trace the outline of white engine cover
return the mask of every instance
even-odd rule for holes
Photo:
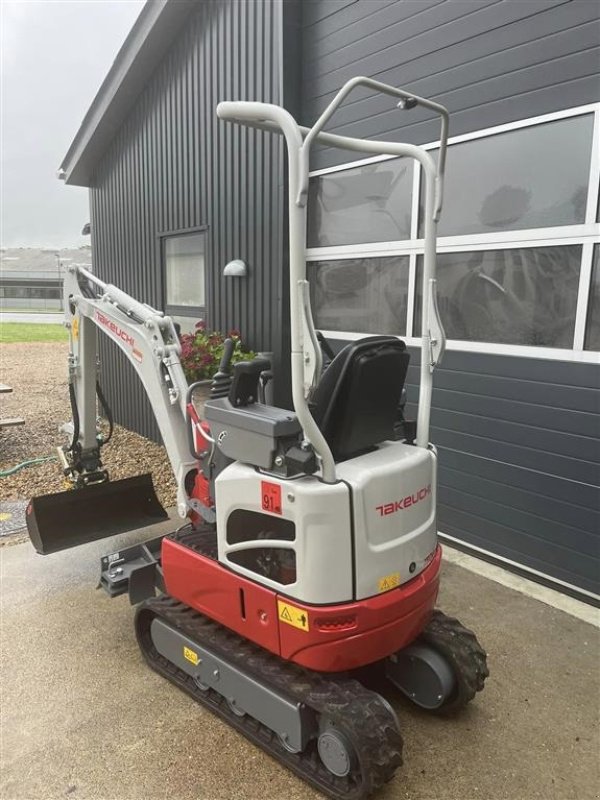
[[[218,555],[220,561],[233,570],[293,598],[313,604],[325,604],[347,602],[352,600],[352,540],[350,494],[348,487],[342,482],[332,485],[321,482],[318,478],[309,476],[288,480],[260,473],[253,467],[235,462],[220,473],[215,482],[217,517]],[[296,531],[295,541],[290,542],[273,542],[295,550],[297,580],[284,586],[228,560],[228,554],[244,548],[265,547],[265,539],[249,540],[241,544],[229,544],[227,540],[227,521],[231,513],[237,509],[264,514],[269,513],[263,508],[262,487],[263,482],[279,486],[281,491],[281,513],[270,516],[294,521]]]
[[[373,596],[409,581],[425,568],[436,546],[436,459],[434,451],[394,442],[385,442],[375,451],[336,465],[339,483],[327,485],[314,476],[285,479],[263,474],[253,467],[236,462],[225,468],[215,480],[219,560],[232,570],[290,597],[312,604],[327,604],[348,602]],[[293,521],[296,535],[293,541],[259,538],[228,543],[227,527],[230,516],[236,509]],[[269,547],[282,547],[295,552],[296,581],[283,585],[234,562],[230,557],[234,552]],[[281,514],[266,511],[263,499],[264,482],[278,488]]]
[[[338,464],[337,476],[352,487],[354,518],[356,578],[356,598],[360,599],[372,596],[409,581],[425,568],[437,542],[436,519],[436,483],[437,461],[434,451],[404,444],[400,442],[385,442],[375,451]]]

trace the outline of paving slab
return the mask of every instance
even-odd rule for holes
[[[144,665],[133,635],[133,611],[124,596],[113,600],[96,588],[100,555],[156,534],[151,530],[44,557],[36,555],[29,543],[1,547],[1,648],[0,797],[4,800],[51,800],[68,797],[77,800],[146,800],[313,799],[321,796]],[[384,800],[594,800],[600,785],[599,763],[600,635],[594,626],[454,564],[444,563],[440,606],[475,630],[488,651],[491,675],[484,693],[456,720],[439,719],[418,711],[396,694],[390,697],[400,717],[405,743],[405,765],[377,796]]]

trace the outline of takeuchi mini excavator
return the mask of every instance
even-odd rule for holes
[[[300,127],[283,107],[255,102],[221,102],[216,109],[220,119],[284,135],[288,156],[292,412],[264,402],[270,364],[262,358],[229,366],[233,343],[228,342],[201,421],[180,363],[180,343],[172,320],[80,267],[68,267],[64,282],[65,316],[70,335],[69,386],[73,420],[64,427],[70,442],[58,451],[72,490],[31,500],[27,515],[30,538],[43,555],[167,519],[148,475],[112,482],[101,463],[101,450],[111,436],[100,433],[97,413],[100,404],[112,430],[112,416],[98,382],[97,332],[110,336],[133,365],[148,394],[177,483],[177,506],[184,523],[172,533],[111,553],[101,559],[101,584],[112,597],[126,592],[136,607],[135,634],[148,664],[324,794],[339,800],[360,800],[390,780],[402,763],[402,739],[395,710],[376,688],[392,685],[423,710],[444,714],[459,711],[482,689],[488,673],[485,653],[474,634],[436,608],[441,557],[436,528],[436,450],[429,440],[432,374],[443,353],[445,340],[436,305],[436,225],[441,209],[448,115],[441,105],[370,79],[357,77],[345,85],[311,128]],[[350,343],[334,356],[313,325],[306,272],[305,241],[310,149],[314,142],[363,153],[414,158],[421,166],[425,190],[420,389],[417,421],[405,419],[403,387],[410,359],[404,343],[394,336],[370,336]],[[437,164],[424,149],[410,144],[356,139],[324,132],[324,126],[347,95],[358,85],[392,96],[401,110],[419,106],[441,116],[441,136]]]

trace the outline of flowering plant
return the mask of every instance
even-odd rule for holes
[[[219,331],[207,331],[204,321],[196,323],[194,333],[180,335],[181,353],[180,359],[184,372],[189,383],[212,378],[218,370],[223,353],[225,338],[231,338],[235,345],[230,364],[251,360],[255,357],[255,353],[243,350],[240,332],[234,329],[225,336]]]

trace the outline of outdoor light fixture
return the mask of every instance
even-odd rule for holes
[[[239,259],[235,259],[227,263],[224,268],[223,273],[223,277],[247,277],[247,265],[243,260]]]

